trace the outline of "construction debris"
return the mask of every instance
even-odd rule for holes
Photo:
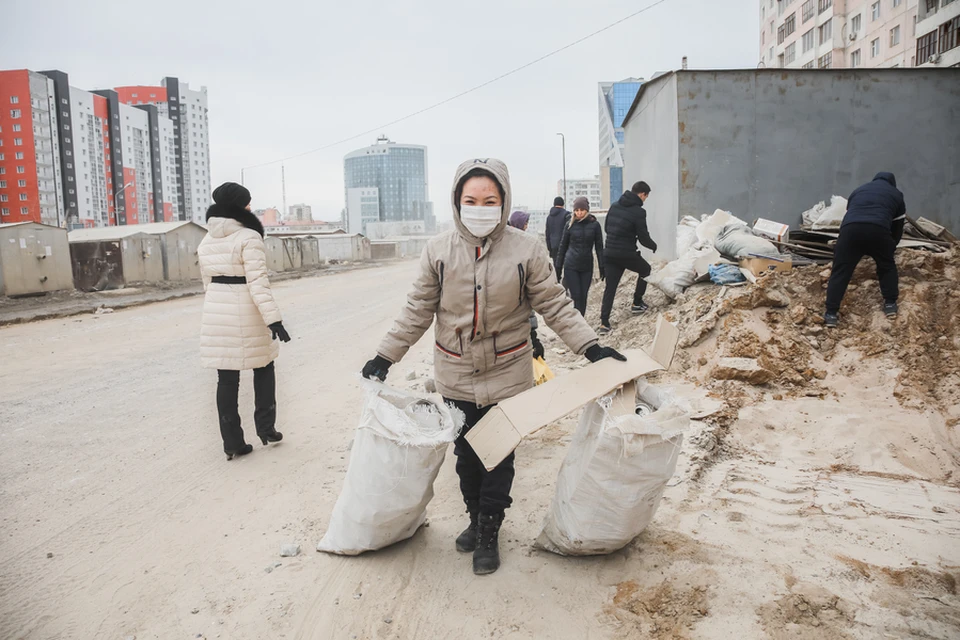
[[[712,377],[719,380],[739,380],[755,385],[767,384],[777,376],[773,372],[763,368],[755,358],[726,357],[721,358],[712,372]]]

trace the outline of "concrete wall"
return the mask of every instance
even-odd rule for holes
[[[675,229],[667,235],[666,224],[673,225],[684,215],[698,216],[722,208],[750,221],[761,216],[797,227],[801,212],[834,194],[845,196],[880,170],[895,172],[911,217],[925,216],[960,234],[960,87],[960,69],[826,70],[689,71],[675,73],[675,96],[664,79],[647,85],[626,127],[626,174],[631,182],[639,178],[650,181],[653,191],[647,204],[653,236],[662,246],[674,244]],[[679,168],[679,190],[675,203],[666,184]],[[673,131],[679,133],[677,144],[670,139]],[[676,115],[670,111],[674,99]]]
[[[74,288],[69,246],[65,229],[33,223],[0,225],[0,294],[10,296],[47,292]]]
[[[651,235],[658,245],[657,259],[675,259],[675,246],[676,226],[679,219],[679,196],[677,88],[677,75],[664,76],[648,83],[625,130],[624,169],[624,189],[628,189],[639,180],[646,181],[651,187],[651,193],[645,205],[648,215],[648,225]],[[642,249],[644,256],[649,260],[652,254],[646,249]]]

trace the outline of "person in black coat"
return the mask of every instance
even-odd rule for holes
[[[625,192],[618,202],[613,204],[608,211],[605,224],[606,238],[605,257],[606,285],[601,308],[601,326],[598,333],[605,334],[610,332],[610,316],[618,287],[624,271],[633,271],[639,275],[633,299],[631,311],[635,314],[643,313],[648,307],[643,300],[647,284],[644,278],[650,275],[651,267],[641,255],[637,248],[637,242],[655,253],[658,246],[650,236],[647,225],[647,214],[643,205],[651,190],[646,182],[641,181],[634,184],[630,191]]]
[[[564,208],[564,199],[561,197],[556,197],[547,218],[545,236],[549,255],[552,260],[556,261],[556,256],[560,246],[564,231],[569,224],[571,216],[571,213]]]
[[[897,303],[899,295],[898,274],[894,254],[903,234],[906,212],[903,194],[896,186],[895,176],[888,172],[878,172],[872,181],[855,189],[848,200],[846,213],[841,224],[840,234],[835,247],[833,266],[827,290],[825,320],[827,327],[836,327],[839,320],[839,310],[848,285],[857,266],[864,256],[870,256],[876,262],[876,271],[884,301],[883,310],[888,317],[896,317],[898,310]]]
[[[603,237],[601,226],[594,216],[589,214],[589,203],[586,197],[580,197],[575,200],[573,217],[564,232],[556,257],[555,267],[559,277],[563,274],[563,283],[568,290],[576,308],[581,314],[585,315],[588,295],[594,274],[593,251],[596,252],[601,281],[605,278]]]

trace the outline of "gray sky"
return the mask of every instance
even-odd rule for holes
[[[213,184],[240,178],[240,168],[311,150],[404,116],[513,69],[651,4],[654,0],[490,0],[484,1],[422,0],[418,2],[299,0],[126,0],[3,0],[6,27],[0,43],[0,68],[60,69],[69,73],[72,85],[86,90],[138,84],[155,85],[167,74],[209,91]],[[692,68],[754,68],[760,58],[758,0],[668,0],[661,5],[519,73],[423,115],[381,130],[395,141],[429,146],[429,192],[439,219],[450,218],[449,191],[455,166],[468,157],[500,157],[511,169],[515,206],[549,207],[561,175],[560,130],[567,136],[567,179],[598,174],[598,83],[678,68],[685,54]],[[330,149],[286,162],[287,202],[312,204],[315,218],[337,220],[344,203],[342,157],[376,140],[375,133]],[[257,208],[282,204],[279,164],[245,172]]]

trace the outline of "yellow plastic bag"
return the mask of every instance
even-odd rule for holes
[[[555,377],[551,370],[542,357],[536,358],[533,362],[535,385],[539,385],[551,380]]]

